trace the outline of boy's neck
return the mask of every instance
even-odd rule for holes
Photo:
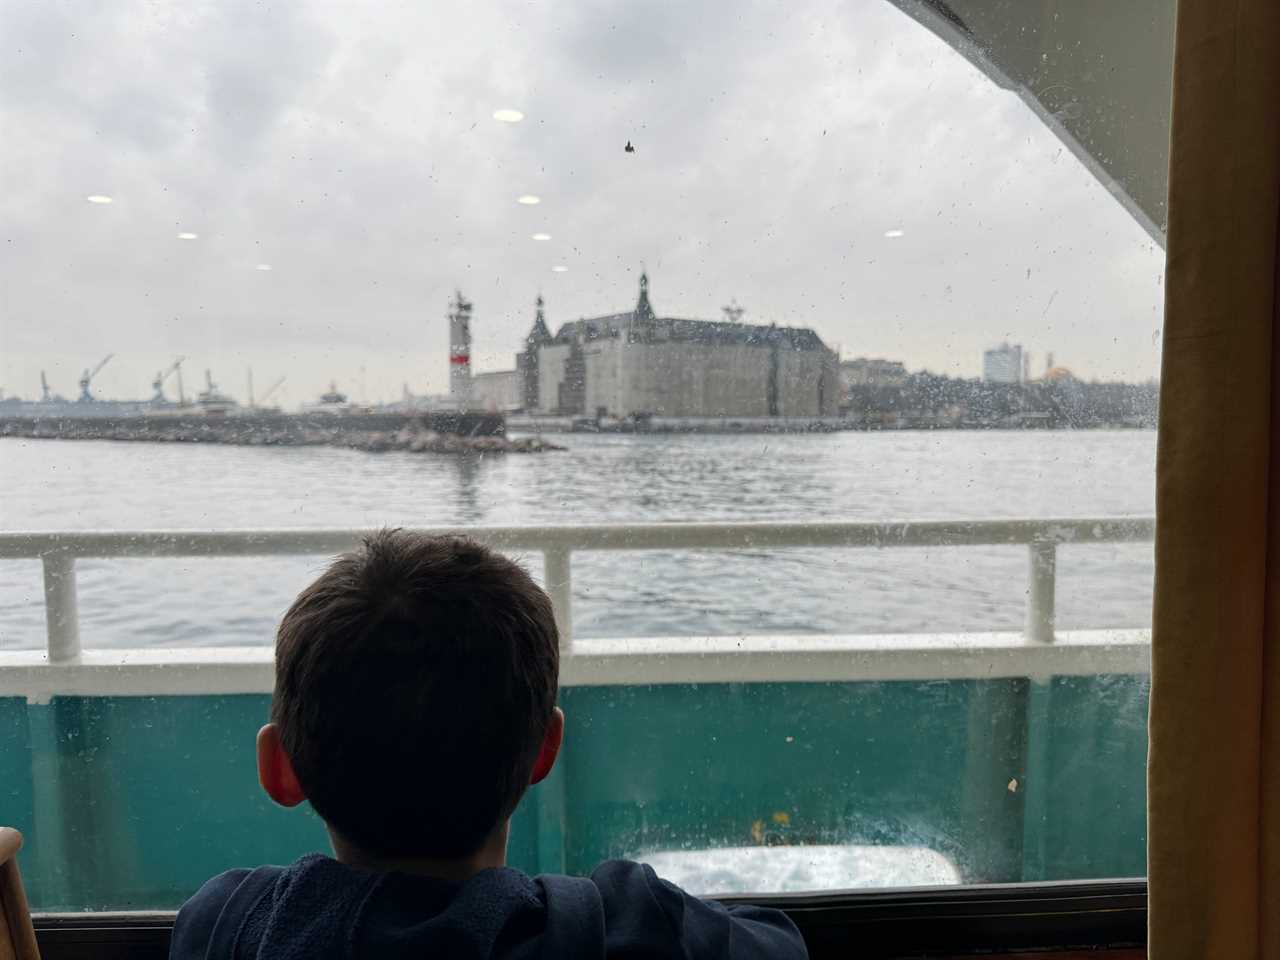
[[[329,831],[335,856],[339,862],[356,869],[374,872],[395,872],[432,877],[461,883],[485,869],[505,866],[509,824],[505,820],[475,853],[462,858],[452,859],[383,857],[369,854],[349,843],[333,831]]]

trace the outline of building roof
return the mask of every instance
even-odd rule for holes
[[[566,343],[579,339],[588,341],[617,338],[625,334],[631,343],[688,342],[709,345],[780,345],[796,351],[807,351],[828,349],[813,329],[748,324],[734,321],[715,321],[655,316],[649,301],[647,276],[642,274],[639,298],[635,309],[627,312],[582,319],[562,324],[552,342]]]
[[[886,358],[866,357],[856,357],[839,361],[842,368],[855,368],[876,367],[898,369],[905,369],[905,362]]]

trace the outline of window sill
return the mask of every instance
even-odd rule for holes
[[[787,912],[803,932],[813,958],[860,956],[869,960],[914,957],[940,958],[1017,953],[1020,960],[1089,951],[1089,956],[1131,960],[1145,955],[1147,894],[1143,879],[1072,882],[720,897],[725,903],[746,902],[777,907]],[[118,960],[166,960],[174,913],[109,913],[39,914],[33,918],[43,960]]]

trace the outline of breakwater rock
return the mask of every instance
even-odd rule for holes
[[[389,422],[385,418],[333,417],[158,417],[100,418],[9,418],[0,420],[0,436],[34,439],[97,440],[128,442],[224,444],[242,446],[330,446],[376,453],[398,451],[418,453],[464,454],[471,453],[539,453],[566,449],[539,437],[512,439],[497,432],[467,434],[435,429],[428,420],[409,417]]]

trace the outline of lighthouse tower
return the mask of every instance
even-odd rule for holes
[[[471,404],[471,346],[470,323],[472,303],[464,299],[459,290],[451,302],[448,317],[450,322],[449,377],[450,397],[457,410],[468,410]]]

